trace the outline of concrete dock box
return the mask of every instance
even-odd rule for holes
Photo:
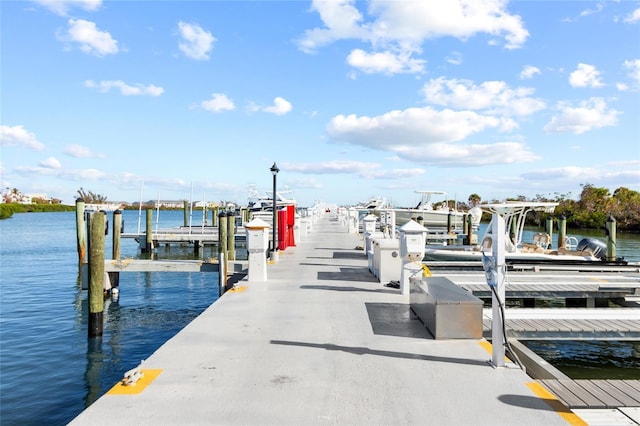
[[[427,328],[435,339],[480,339],[483,335],[482,314],[483,302],[445,277],[427,277],[426,281],[418,280],[410,280],[410,308]]]

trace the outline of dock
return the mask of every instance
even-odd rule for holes
[[[327,214],[322,216],[302,241],[280,253],[279,262],[267,264],[268,281],[259,282],[242,280],[139,365],[144,377],[134,387],[117,384],[72,421],[71,425],[117,424],[128,425],[186,425],[191,424],[250,425],[535,425],[588,424],[593,410],[574,411],[549,389],[550,384],[534,380],[511,361],[501,368],[492,366],[490,344],[484,338],[435,340],[421,322],[410,314],[409,296],[378,281],[369,270],[365,252],[356,248],[362,245],[362,236],[348,233],[335,217]],[[635,407],[612,407],[613,413],[603,414],[607,419],[625,419],[630,424],[640,423],[640,415]]]

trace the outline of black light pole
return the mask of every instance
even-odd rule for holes
[[[275,253],[277,249],[276,242],[276,226],[277,222],[276,213],[276,177],[279,170],[275,162],[270,169],[273,176],[273,222],[272,235],[273,233],[273,242],[272,253]],[[276,256],[272,256],[272,260],[273,258]]]

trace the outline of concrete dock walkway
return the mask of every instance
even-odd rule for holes
[[[534,381],[512,363],[506,368],[494,369],[489,362],[491,355],[479,340],[434,340],[419,320],[409,317],[409,297],[378,282],[368,270],[364,252],[354,248],[362,243],[361,237],[351,234],[328,214],[321,218],[298,245],[281,252],[279,262],[268,266],[268,282],[239,281],[240,288],[223,296],[191,323],[143,362],[142,368],[149,378],[154,370],[158,375],[137,394],[106,394],[72,421],[72,425],[128,424],[135,425],[209,424],[238,425],[554,425],[581,420],[559,407],[556,400],[537,395],[528,384]]]

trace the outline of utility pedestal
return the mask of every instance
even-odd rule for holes
[[[368,259],[368,268],[370,272],[374,272],[373,264],[374,260],[374,253],[373,240],[377,238],[383,238],[383,233],[379,231],[376,231],[376,224],[378,219],[374,214],[369,214],[363,218],[364,228],[364,248],[365,254]]]
[[[270,225],[261,219],[257,218],[245,224],[248,255],[248,281],[267,281],[267,266],[266,253],[268,248],[269,236],[269,231]]]
[[[402,266],[400,284],[401,294],[410,294],[410,279],[422,279],[422,260],[425,254],[425,249],[427,229],[413,220],[409,220],[406,224],[399,228],[400,238],[400,255],[402,259]]]

